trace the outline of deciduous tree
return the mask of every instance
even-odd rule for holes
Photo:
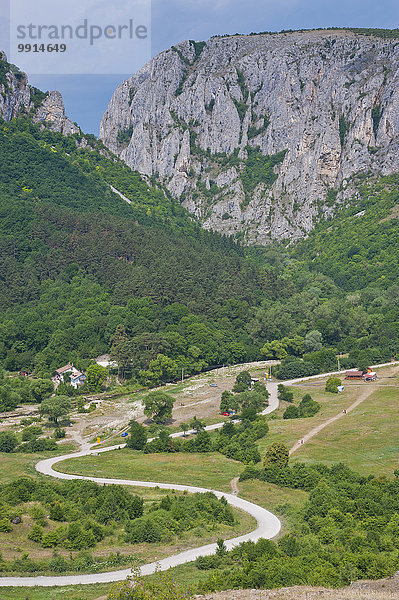
[[[141,424],[135,421],[131,421],[130,426],[130,435],[127,442],[127,447],[137,450],[143,450],[146,444],[147,440],[147,433],[145,427]]]
[[[68,397],[64,396],[57,396],[44,399],[39,408],[40,415],[47,415],[50,421],[54,422],[57,425],[59,419],[65,418],[69,413],[71,409],[71,405]]]
[[[104,383],[107,381],[108,375],[108,370],[104,367],[98,364],[93,364],[88,367],[87,372],[87,380],[90,391],[95,392],[100,392]]]
[[[163,422],[170,417],[171,419],[174,400],[171,396],[163,392],[159,391],[154,391],[145,396],[144,401],[144,414],[149,417],[153,418],[156,421]]]

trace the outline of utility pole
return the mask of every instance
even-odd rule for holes
[[[184,368],[182,368],[182,384],[184,381]]]

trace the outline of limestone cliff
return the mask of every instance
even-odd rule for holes
[[[137,73],[118,87],[101,122],[100,136],[104,143],[133,169],[162,181],[173,195],[191,212],[199,217],[204,227],[243,237],[247,243],[263,243],[271,239],[297,238],[305,235],[321,215],[328,214],[353,191],[353,179],[356,174],[369,172],[386,174],[399,171],[399,40],[357,35],[348,31],[316,31],[244,36],[215,37],[206,42],[185,41],[155,57]]]
[[[3,52],[0,52],[0,117],[7,121],[24,114],[31,116],[35,122],[44,124],[53,131],[61,132],[66,135],[77,133],[81,130],[66,117],[62,95],[57,91],[53,91],[44,93],[28,84],[28,80],[26,74],[21,72],[17,67],[8,63],[6,56]]]

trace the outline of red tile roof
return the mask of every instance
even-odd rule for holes
[[[56,370],[56,373],[61,374],[73,368],[73,365],[69,364]]]

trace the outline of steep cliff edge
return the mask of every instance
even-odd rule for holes
[[[28,80],[26,74],[22,72],[14,65],[7,62],[7,58],[4,52],[0,52],[0,117],[9,122],[11,119],[25,114],[30,116],[34,122],[45,124],[50,130],[62,133],[66,135],[80,132],[80,129],[66,117],[62,95],[57,91],[53,91],[44,93],[28,84]]]
[[[211,38],[208,42],[185,41],[158,55],[117,89],[101,122],[100,139],[133,169],[162,181],[183,206],[199,217],[204,227],[241,237],[248,243],[264,243],[272,239],[296,239],[307,234],[320,216],[333,214],[335,205],[354,193],[353,176],[367,172],[387,174],[399,171],[399,40],[357,35],[348,31],[316,31]]]

